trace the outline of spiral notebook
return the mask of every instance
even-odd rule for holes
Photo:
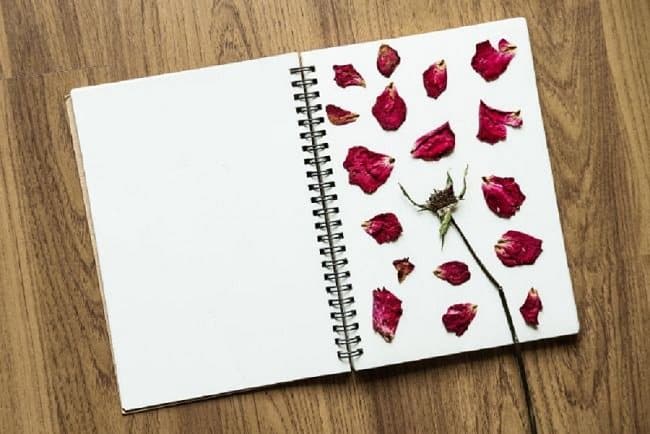
[[[512,343],[498,295],[453,227],[448,230],[442,245],[437,215],[417,210],[400,191],[400,183],[416,201],[424,201],[451,176],[458,192],[467,166],[466,194],[452,214],[479,257],[503,286],[520,341],[530,341],[577,333],[579,327],[563,240],[525,20],[518,18],[444,31],[277,56],[72,90],[67,102],[97,260],[122,409],[131,412],[295,380],[354,371],[505,345]],[[543,241],[542,253],[530,265],[506,266],[494,250],[508,231],[521,231]],[[513,177],[527,198],[510,218],[498,215],[482,189],[489,176]],[[504,125],[506,137],[493,144],[477,138],[480,103],[522,121],[524,125]],[[405,103],[406,116],[397,129],[385,130],[373,110],[379,97],[396,90]],[[479,48],[498,55],[501,38],[511,43],[514,56],[496,80],[491,69],[480,73],[471,65]],[[416,141],[428,132],[444,130],[455,139],[455,149],[416,159]],[[451,306],[472,305],[473,319],[460,333],[443,320]],[[519,310],[533,287],[544,302],[536,327],[529,325]],[[391,172],[347,165],[353,148],[372,158],[383,154]],[[465,263],[471,277],[460,285],[441,278],[441,265],[453,261]],[[397,217],[401,231],[384,239],[368,227],[389,214]],[[395,316],[384,320],[387,331],[373,323],[373,306],[379,294],[390,294],[385,310]],[[433,79],[435,99],[426,88],[424,72],[435,65],[447,68],[446,89]],[[415,268],[399,282],[396,266],[406,259]],[[381,45],[390,48],[385,64],[377,65]],[[354,67],[336,73],[334,65]],[[364,185],[363,175],[376,185]]]

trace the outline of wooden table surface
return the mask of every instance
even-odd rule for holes
[[[74,87],[229,62],[282,53],[430,31],[515,16],[528,18],[542,107],[582,330],[577,338],[527,345],[524,351],[540,433],[650,433],[650,340],[648,336],[650,257],[650,7],[648,0],[482,1],[381,2],[372,0],[339,2],[303,1],[282,2],[105,0],[72,2],[61,0],[3,0],[0,4],[0,433],[243,432],[451,433],[458,432],[523,432],[526,428],[526,412],[515,365],[507,348],[382,369],[351,379],[347,376],[318,379],[129,416],[121,416],[101,298],[70,134],[65,115],[64,96]]]

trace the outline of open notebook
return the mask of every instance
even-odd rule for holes
[[[455,228],[450,227],[441,245],[440,220],[430,211],[421,212],[402,195],[399,182],[417,202],[424,202],[434,190],[444,188],[449,171],[458,196],[467,165],[467,192],[452,214],[487,269],[502,283],[519,340],[528,341],[577,333],[578,324],[540,110],[526,21],[519,18],[450,30],[266,58],[71,90],[68,106],[94,238],[122,408],[126,412],[304,378],[347,372],[508,344],[512,341],[497,292],[476,264]],[[534,328],[518,310],[533,287],[544,305]],[[393,261],[406,258],[416,267],[400,284]],[[503,236],[510,231],[531,235],[523,243]],[[452,260],[466,264],[458,269],[438,267]],[[381,314],[373,325],[373,299]]]

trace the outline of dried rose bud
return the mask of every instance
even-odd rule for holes
[[[326,105],[326,111],[329,121],[334,125],[343,125],[351,123],[355,121],[360,116],[357,114],[352,112],[331,104]]]
[[[393,261],[393,265],[397,271],[398,283],[402,283],[409,274],[414,270],[415,266],[410,262],[408,256],[407,258],[399,259]]]
[[[484,78],[488,82],[497,79],[507,68],[510,62],[515,55],[516,46],[512,45],[504,39],[499,40],[499,47],[498,51],[494,48],[488,40],[476,44],[476,51],[471,61],[472,68]]]
[[[508,218],[514,215],[519,209],[526,197],[521,191],[517,182],[511,177],[507,177],[503,178],[492,175],[493,176],[483,177],[482,191],[487,204],[490,209],[500,217]]]
[[[402,233],[402,226],[394,213],[383,213],[375,216],[369,220],[362,223],[362,228],[380,244],[396,241]]]
[[[443,324],[448,332],[454,332],[457,336],[461,336],[465,332],[477,313],[477,305],[470,303],[463,303],[461,304],[455,304],[449,307],[446,313],[442,317]]]
[[[531,288],[523,305],[519,309],[527,325],[536,326],[539,324],[538,319],[539,312],[543,309],[541,300],[537,291],[533,288]]]
[[[413,149],[411,151],[411,155],[415,158],[419,158],[428,161],[437,161],[442,157],[451,153],[455,147],[455,135],[447,121],[446,123],[418,138]]]
[[[373,327],[374,331],[381,335],[387,343],[393,341],[398,324],[403,312],[401,307],[402,301],[385,288],[373,290],[373,309],[372,313],[373,321]]]
[[[467,265],[465,263],[458,261],[451,261],[439,265],[433,272],[435,276],[448,282],[453,285],[459,285],[464,283],[470,279],[471,275]]]
[[[495,246],[495,251],[498,257],[505,266],[512,267],[518,265],[529,265],[534,264],[536,260],[542,251],[542,240],[518,231],[511,230],[502,235]]]
[[[444,60],[441,60],[433,64],[423,73],[423,83],[428,96],[437,99],[446,88],[447,86],[447,68]]]
[[[395,159],[389,156],[371,151],[363,146],[354,146],[349,149],[345,160],[342,166],[349,172],[349,183],[353,185],[358,185],[365,193],[370,194],[376,191],[380,186],[384,184],[389,177],[392,171]]]
[[[350,86],[360,86],[365,87],[365,82],[363,78],[358,71],[354,68],[352,64],[347,64],[345,65],[333,65],[333,69],[335,73],[334,79],[338,86],[344,88]]]
[[[404,101],[399,95],[396,88],[392,82],[385,89],[377,98],[375,103],[372,109],[372,113],[379,123],[382,128],[387,131],[397,130],[406,119],[406,106]]]
[[[382,44],[379,49],[377,60],[377,68],[380,73],[387,78],[389,78],[399,64],[401,59],[397,51],[388,45]]]
[[[481,141],[493,144],[506,138],[506,125],[516,128],[522,127],[523,121],[520,115],[520,111],[509,112],[498,110],[487,106],[481,99],[479,109],[479,129],[477,137]]]

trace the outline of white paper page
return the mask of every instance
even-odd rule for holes
[[[497,292],[483,275],[454,229],[450,229],[443,249],[438,236],[438,222],[430,213],[416,212],[399,191],[398,182],[402,183],[419,202],[424,203],[434,188],[444,188],[447,169],[451,171],[459,190],[464,166],[469,163],[468,192],[454,216],[487,267],[504,287],[517,332],[522,342],[577,333],[579,326],[563,241],[538,97],[526,21],[522,18],[508,20],[426,34],[315,51],[303,54],[303,64],[317,66],[322,105],[333,104],[360,114],[357,122],[343,126],[327,125],[327,140],[330,144],[353,287],[364,353],[354,365],[360,369],[510,344],[511,339]],[[396,158],[394,170],[386,183],[370,196],[350,184],[342,165],[349,147],[359,145]],[[481,176],[514,176],[527,197],[519,212],[510,219],[499,218],[488,209],[481,190]],[[512,228],[543,239],[543,252],[534,265],[507,268],[497,259],[493,247],[502,234]],[[501,37],[518,46],[515,56],[505,73],[496,81],[488,83],[472,69],[470,63],[477,43],[489,39],[495,47]],[[480,99],[499,110],[521,110],[524,123],[521,129],[507,128],[507,139],[494,145],[481,142],[476,138],[478,127],[478,108]],[[372,328],[372,290],[384,286],[401,299],[404,312],[392,343],[386,343]],[[392,80],[409,108],[406,120],[397,132],[384,132],[370,112],[375,99]],[[456,147],[452,154],[436,162],[428,162],[410,157],[415,140],[448,120],[456,136]],[[397,214],[405,230],[396,243],[379,245],[361,229],[361,222],[388,210]],[[478,313],[464,335],[459,337],[445,330],[441,318],[451,304],[470,302],[478,305]],[[422,72],[439,59],[445,59],[448,69],[448,88],[437,100],[427,97],[422,82]],[[431,274],[438,264],[457,259],[468,264],[472,278],[462,286],[452,286]],[[535,329],[526,325],[518,310],[531,287],[538,289],[543,305],[539,327]],[[367,87],[340,88],[334,83],[332,65],[352,63],[365,79]],[[375,65],[378,48],[385,41],[399,52],[401,62],[389,80],[379,74]],[[402,284],[398,284],[392,260],[409,256],[416,269]]]
[[[337,359],[319,255],[304,165],[292,87],[289,69],[298,65],[296,53],[246,62],[74,90],[71,95],[85,169],[122,406],[128,410],[314,376],[349,371],[349,365]]]

